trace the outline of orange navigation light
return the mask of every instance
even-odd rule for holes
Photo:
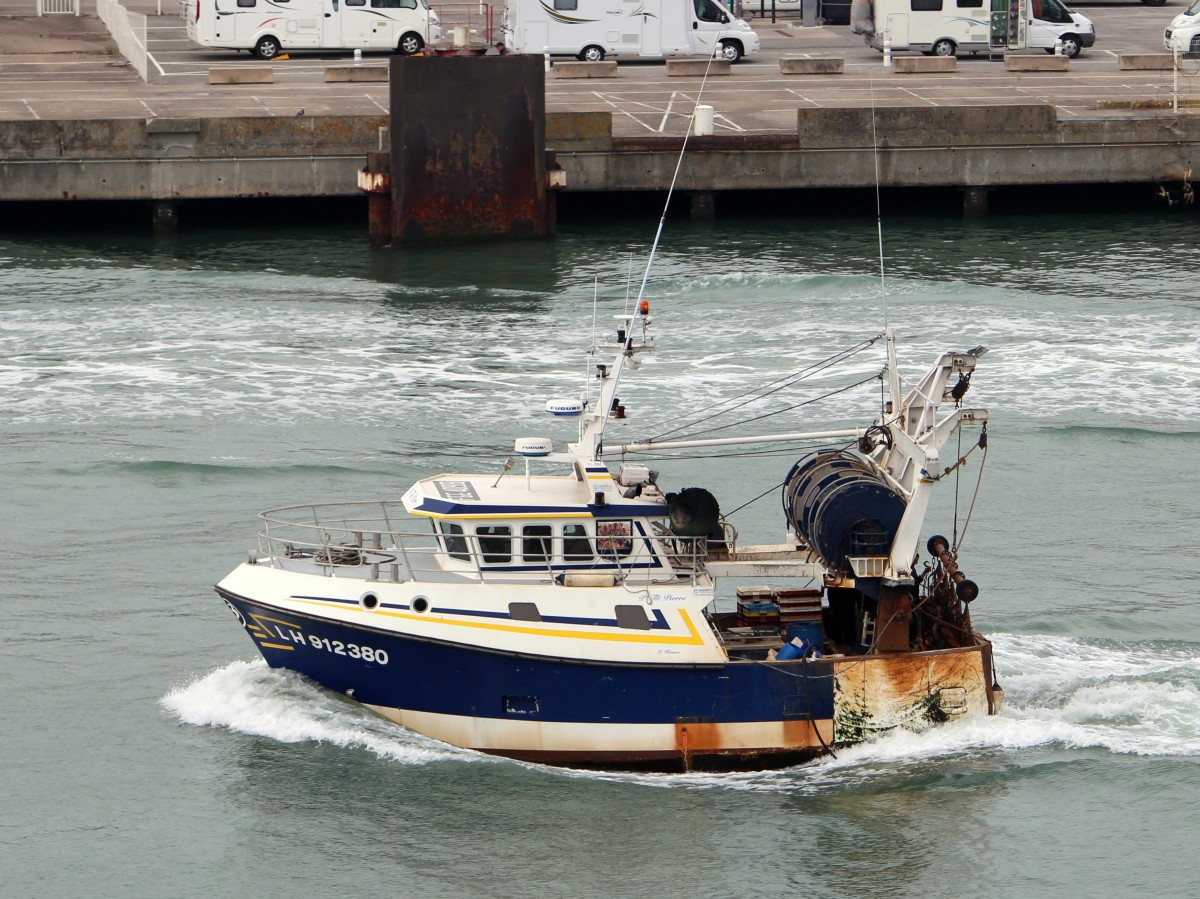
[[[650,308],[648,299],[642,299],[639,305],[639,310],[640,314],[644,316],[648,314]]]

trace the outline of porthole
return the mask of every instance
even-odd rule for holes
[[[421,613],[428,611],[429,607],[429,602],[427,598],[422,596],[417,596],[412,600],[411,607],[414,612]]]
[[[362,608],[368,611],[373,611],[379,606],[380,602],[378,596],[372,592],[366,592],[360,598],[360,604]]]

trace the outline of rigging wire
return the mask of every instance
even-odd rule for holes
[[[637,295],[637,306],[644,299],[646,287],[665,225],[665,220],[684,160],[687,145],[694,126],[696,110],[700,103],[717,49],[722,45],[718,42],[714,46],[714,51],[709,57],[685,132],[668,192],[659,221],[647,263]]]
[[[727,518],[742,510],[783,486],[784,482],[780,482],[773,485],[766,490],[737,507],[727,512],[723,513],[722,517]]]
[[[966,515],[956,551],[961,547],[961,541],[965,540],[965,536],[972,519],[975,506],[978,497],[982,482],[983,470],[987,460],[987,451],[986,426],[981,433],[980,442],[976,446],[982,446],[984,451],[980,464],[979,471],[969,507]]]
[[[880,375],[876,374],[862,380],[830,391],[803,401],[752,417],[724,424],[719,426],[685,434],[685,438],[692,439],[701,435],[718,433],[733,428],[762,421],[771,417],[816,403],[858,388],[872,381],[879,379]],[[661,437],[650,438],[656,441]],[[736,411],[730,408],[729,412]]]
[[[884,248],[882,226],[882,211],[879,166],[879,147],[876,128],[876,114],[873,77],[870,82],[871,104],[871,126],[875,183],[876,217],[880,280],[881,298],[885,329],[890,325],[885,270]]]
[[[669,210],[695,120],[695,115],[705,88],[713,59],[721,45],[718,41],[714,46],[713,53],[709,55],[708,60],[687,125],[681,145],[675,168],[663,207],[634,305],[634,309],[640,309],[645,296],[646,287],[661,240],[667,214]],[[620,379],[620,369],[618,366],[613,383],[614,393]],[[604,420],[601,420],[600,440],[603,440]],[[626,315],[628,315],[628,297],[626,303]],[[607,415],[607,410],[601,410],[601,415]]]
[[[627,316],[629,313],[629,308],[630,298],[629,287],[632,283],[633,265],[633,255],[632,251],[629,255],[629,270],[627,275],[625,301],[625,308],[624,306],[623,314]]]
[[[661,440],[685,430],[745,407],[795,385],[840,363],[871,347],[882,335],[877,335],[786,375],[728,398],[719,400],[699,410],[697,414],[717,410],[690,421],[686,421],[671,429],[656,434],[648,439]],[[693,436],[711,432],[704,430],[689,434]],[[805,403],[801,403],[778,411],[787,411]],[[858,382],[848,387],[858,387]],[[733,425],[723,425],[719,430]],[[651,424],[651,428],[662,425]],[[751,397],[739,403],[747,396]]]

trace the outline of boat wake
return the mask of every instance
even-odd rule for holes
[[[1006,695],[1003,715],[947,723],[919,733],[902,731],[837,751],[837,755],[787,770],[724,774],[649,775],[534,767],[564,777],[611,780],[652,786],[816,792],[927,774],[929,762],[1000,755],[1041,748],[1108,751],[1115,754],[1154,757],[1200,756],[1200,654],[1194,646],[1178,642],[1123,643],[1056,636],[1000,634],[994,639]],[[217,669],[165,695],[160,703],[186,724],[217,727],[287,743],[315,742],[362,750],[403,765],[447,761],[518,764],[442,744],[396,726],[290,672],[270,669],[262,661],[237,661]]]
[[[946,723],[921,732],[897,731],[868,742],[837,750],[837,754],[785,772],[764,772],[721,778],[693,777],[696,784],[748,789],[815,792],[885,783],[894,788],[897,780],[920,782],[946,776],[944,763],[932,774],[930,763],[969,759],[965,768],[1005,766],[1005,758],[1035,749],[1098,750],[1120,755],[1152,757],[1200,757],[1200,653],[1194,645],[1177,642],[1122,643],[1055,636],[999,634],[994,639],[1006,704],[1001,715]]]
[[[1000,635],[995,641],[1006,693],[1006,713],[996,723],[1010,722],[1014,729],[1029,731],[1040,737],[1039,743],[1056,742],[1072,747],[1103,748],[1115,753],[1151,756],[1200,755],[1200,652],[1195,644],[1173,641],[1120,642],[1108,640],[1081,640],[1068,637]]]
[[[159,703],[186,724],[224,728],[247,735],[264,737],[286,743],[314,742],[364,750],[382,759],[416,765],[450,759],[489,760],[487,756],[441,744],[376,717],[363,707],[338,696],[289,671],[270,669],[262,660],[232,662],[167,693]]]

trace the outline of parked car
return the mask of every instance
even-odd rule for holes
[[[1164,46],[1169,51],[1184,54],[1195,54],[1200,53],[1200,0],[1194,0],[1188,8],[1174,18],[1164,32]]]

